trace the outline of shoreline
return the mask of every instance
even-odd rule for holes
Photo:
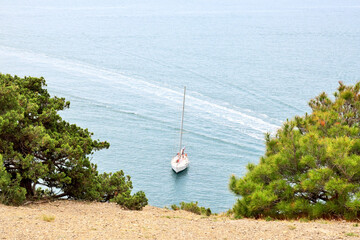
[[[181,210],[177,211],[162,208],[147,206],[141,211],[133,211],[125,210],[113,203],[86,202],[63,200],[53,202],[27,205],[17,207],[0,205],[0,239],[252,239],[358,239],[360,235],[360,226],[355,222],[320,220],[306,222],[294,221],[271,221],[248,219],[235,220],[222,214],[206,217]]]

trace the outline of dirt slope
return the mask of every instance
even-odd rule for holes
[[[270,221],[246,219],[234,220],[224,216],[217,216],[205,217],[182,211],[175,211],[148,206],[142,211],[125,211],[115,204],[107,203],[92,203],[69,201],[58,201],[50,203],[36,204],[27,206],[15,207],[0,205],[0,239],[255,239],[299,239],[360,239],[360,227],[355,223],[340,221],[317,221],[313,222],[285,221]]]

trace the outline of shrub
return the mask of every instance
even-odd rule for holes
[[[249,164],[247,173],[243,178],[231,177],[229,186],[231,191],[240,196],[233,208],[235,216],[254,217],[269,217],[281,219],[294,218],[314,219],[319,218],[336,218],[359,219],[360,215],[360,96],[360,82],[353,86],[346,86],[340,82],[339,90],[334,94],[335,99],[331,100],[324,92],[309,102],[312,113],[286,121],[272,138],[268,133],[265,138],[266,142],[266,150],[258,165]]]
[[[111,201],[115,202],[120,205],[128,209],[133,210],[140,210],[147,205],[148,201],[146,197],[144,192],[140,191],[131,196],[130,193],[131,192],[122,193],[115,196]]]
[[[183,210],[187,211],[200,215],[201,213],[200,207],[198,206],[198,202],[193,203],[193,202],[188,203],[182,202],[180,204],[180,209]]]
[[[181,202],[179,207],[176,205],[174,204],[170,207],[174,210],[179,210],[179,209],[187,211],[200,215],[204,215],[209,216],[211,215],[211,211],[210,208],[207,208],[198,206],[198,202],[191,202],[189,203]]]
[[[180,209],[176,204],[172,204],[171,207],[174,211],[175,209],[175,211]]]

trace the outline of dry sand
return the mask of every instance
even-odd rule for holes
[[[127,211],[112,203],[92,203],[69,201],[57,201],[52,203],[35,204],[19,207],[15,207],[0,205],[0,239],[252,239],[298,239],[335,239],[360,239],[360,226],[353,222],[337,221],[324,221],[326,220],[308,222],[290,221],[270,221],[246,219],[234,220],[225,216],[217,216],[205,217],[182,211],[175,211],[148,206],[142,211]]]

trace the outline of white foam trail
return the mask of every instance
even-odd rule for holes
[[[66,59],[60,59],[37,53],[30,52],[4,46],[0,46],[1,55],[5,55],[17,57],[29,61],[49,65],[68,73],[79,73],[93,77],[90,81],[96,81],[96,79],[106,80],[109,83],[121,85],[125,91],[135,90],[133,94],[141,94],[145,97],[156,96],[168,103],[174,104],[182,102],[182,91],[173,90],[169,88],[160,86],[137,78],[129,77],[117,72]],[[263,139],[263,133],[276,131],[279,126],[269,123],[262,119],[225,106],[195,97],[187,94],[187,103],[188,109],[193,109],[197,115],[203,118],[215,121],[219,124],[226,125],[241,132],[243,128],[249,128],[259,132],[256,134],[252,132],[242,131],[247,135],[256,139]]]
[[[251,116],[227,107],[216,104],[189,96],[188,98],[192,103],[193,107],[200,109],[208,113],[217,115],[225,120],[245,126],[247,126],[255,130],[265,133],[269,131],[273,131],[279,127],[263,120],[259,118]]]
[[[224,85],[223,82],[210,78],[191,69],[182,67],[182,66],[167,63],[156,59],[144,57],[143,56],[132,53],[126,52],[122,52],[121,54],[133,57],[144,60],[149,62],[158,64],[167,67],[172,67],[180,70],[184,72],[188,72],[199,77],[208,81],[215,82],[213,83]],[[297,107],[289,104],[289,103],[282,101],[276,97],[272,96],[266,96],[267,100],[270,100],[274,102],[274,104],[280,104],[296,110],[301,112],[305,112],[304,110]],[[244,91],[254,96],[258,99],[264,99],[264,97],[268,94],[263,94],[256,92],[252,91],[249,89],[240,87],[229,83],[224,83],[229,87],[234,87],[242,91]],[[256,90],[259,91],[259,89]]]

